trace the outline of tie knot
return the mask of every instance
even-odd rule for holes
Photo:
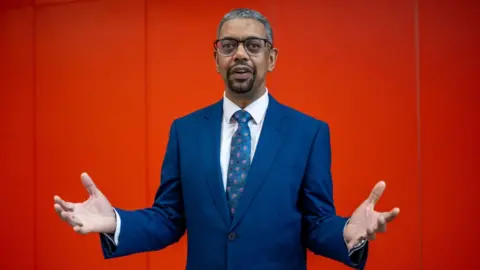
[[[239,111],[235,112],[233,116],[236,121],[241,125],[248,124],[248,123],[252,118],[252,117],[247,111],[243,110],[237,110]]]

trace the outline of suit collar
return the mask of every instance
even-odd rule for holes
[[[261,97],[247,107],[250,107],[249,112],[258,124],[266,118],[268,113],[269,117],[279,120],[286,117],[284,106],[280,103],[269,93],[267,88],[267,92]],[[208,120],[216,121],[220,122],[225,119],[231,119],[232,115],[236,111],[235,108],[240,108],[230,100],[226,101],[225,97],[213,104],[207,107],[203,112],[204,118]],[[225,102],[230,102],[235,106],[225,106]],[[229,107],[230,109],[225,108]]]
[[[266,89],[266,92],[259,98],[243,109],[250,113],[253,119],[255,124],[260,124],[264,119],[269,103],[269,96],[268,89]],[[226,123],[231,123],[232,117],[235,112],[242,109],[228,98],[224,92],[223,105],[223,121]]]

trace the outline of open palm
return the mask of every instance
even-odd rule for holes
[[[393,220],[399,213],[399,208],[395,208],[388,212],[378,212],[373,209],[375,205],[383,193],[386,186],[385,182],[381,181],[376,184],[367,200],[366,200],[354,211],[344,232],[344,236],[349,248],[350,249],[363,240],[374,240],[376,237],[376,233],[381,233],[386,232],[387,223]]]
[[[86,234],[91,232],[106,233],[114,233],[116,224],[115,215],[111,204],[99,189],[95,185],[91,178],[84,172],[81,176],[82,183],[87,190],[90,197],[86,201],[79,203],[74,203],[65,201],[58,196],[54,196],[54,207],[56,211],[64,221],[68,222],[77,233]]]

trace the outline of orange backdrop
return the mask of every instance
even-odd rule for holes
[[[237,6],[229,2],[214,1],[86,0],[82,1],[38,0],[2,0],[0,4],[0,166],[2,186],[0,193],[0,269],[103,269],[185,269],[186,239],[162,251],[103,261],[97,235],[78,236],[56,216],[53,207],[53,194],[75,201],[85,200],[87,194],[80,184],[79,173],[87,171],[115,206],[132,209],[149,206],[159,183],[159,174],[171,120],[222,98],[223,84],[215,70],[212,49],[217,24],[225,12]],[[477,264],[478,220],[474,212],[478,207],[478,177],[474,180],[474,169],[478,167],[478,104],[478,48],[479,2],[451,0],[315,1],[304,2],[244,0],[241,5],[257,9],[270,18],[280,53],[277,68],[268,81],[270,92],[281,101],[330,123],[332,135],[333,169],[336,203],[339,215],[349,215],[368,194],[377,180],[387,180],[387,190],[377,207],[386,210],[399,205],[402,214],[389,228],[389,232],[373,242],[367,269],[473,269]],[[309,256],[310,269],[348,269],[344,266],[324,258]]]

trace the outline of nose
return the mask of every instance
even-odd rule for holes
[[[237,60],[248,60],[248,55],[243,45],[243,43],[240,43],[238,46],[236,52],[235,50],[234,59]]]

